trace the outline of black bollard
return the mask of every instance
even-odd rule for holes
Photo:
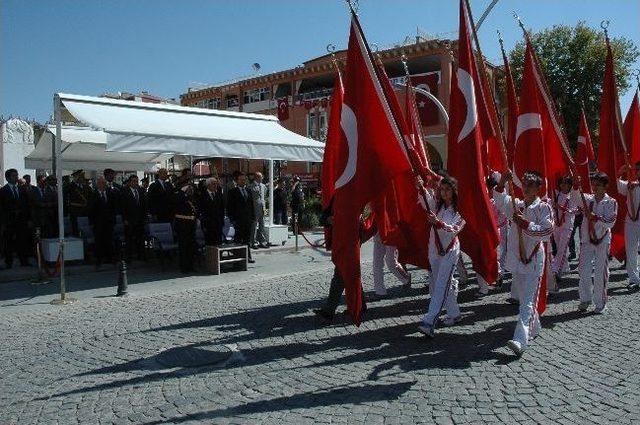
[[[127,267],[125,259],[125,250],[126,246],[124,241],[122,241],[121,246],[121,253],[118,268],[117,292],[116,296],[120,297],[127,295],[128,284],[127,271]]]
[[[36,279],[31,282],[32,285],[36,285],[47,284],[51,282],[44,278],[42,267],[42,262],[40,246],[41,232],[40,227],[35,227],[35,252],[38,271]]]

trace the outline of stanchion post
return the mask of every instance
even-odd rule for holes
[[[127,295],[128,285],[128,281],[126,259],[126,241],[122,239],[121,244],[120,255],[120,260],[118,266],[117,291],[116,297],[117,296],[119,297]]]
[[[37,279],[31,282],[34,285],[47,284],[51,281],[44,279],[42,271],[42,259],[40,246],[41,238],[41,231],[40,227],[35,227],[35,250],[37,266],[38,269],[37,274]]]
[[[295,213],[293,214],[294,220],[294,226],[295,244],[295,252],[298,252],[298,238],[299,218],[299,213]]]

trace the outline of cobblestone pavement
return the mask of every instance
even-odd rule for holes
[[[366,321],[357,329],[340,316],[331,326],[322,326],[309,311],[326,296],[331,270],[327,262],[323,267],[257,281],[195,288],[168,294],[135,295],[125,299],[99,298],[64,307],[42,305],[38,308],[1,310],[0,351],[0,424],[134,423],[149,424],[182,423],[263,423],[267,424],[344,423],[390,424],[415,423],[603,423],[628,424],[640,422],[640,392],[638,320],[640,309],[640,294],[626,291],[623,271],[613,271],[609,307],[605,315],[577,314],[575,275],[568,279],[558,302],[550,306],[543,320],[543,332],[519,361],[503,346],[513,331],[516,308],[505,303],[506,294],[497,292],[479,301],[473,299],[474,286],[465,287],[460,296],[464,318],[461,325],[441,330],[433,342],[416,333],[416,326],[427,304],[424,272],[414,272],[414,287],[405,292],[394,282],[388,299],[370,303]],[[197,367],[179,367],[177,359],[198,359],[202,353],[230,355],[223,363]],[[365,287],[371,288],[370,266],[364,265]]]

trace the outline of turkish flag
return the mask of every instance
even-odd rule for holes
[[[419,123],[415,122],[417,115],[416,111],[405,109],[404,115],[395,91],[390,82],[383,67],[379,65],[378,70],[383,90],[389,102],[390,109],[399,127],[407,145],[409,158],[412,168],[396,176],[381,197],[372,205],[376,215],[378,228],[383,243],[397,248],[399,260],[425,269],[429,268],[428,259],[428,249],[429,227],[426,210],[421,206],[420,199],[421,195],[415,185],[415,177],[416,173],[426,179],[430,172],[419,132]],[[409,93],[413,92],[409,83],[408,87]]]
[[[415,96],[421,124],[425,126],[430,126],[440,124],[440,114],[438,109],[434,102],[425,95],[420,93],[416,93]],[[415,87],[428,91],[437,97],[440,80],[440,72],[432,72],[430,73],[418,74],[410,76],[410,83]]]
[[[386,189],[390,181],[396,176],[409,170],[410,166],[403,144],[401,131],[392,114],[369,49],[356,16],[352,10],[352,16],[344,83],[344,100],[342,104],[341,119],[342,136],[340,142],[347,150],[346,162],[343,158],[336,158],[336,164],[345,163],[335,182],[335,191],[333,205],[333,238],[332,259],[344,283],[347,305],[354,324],[359,325],[361,320],[362,298],[359,233],[359,218],[366,204],[378,198]]]
[[[584,110],[582,110],[580,127],[577,141],[577,145],[575,158],[575,162],[578,174],[581,177],[583,190],[588,193],[592,193],[592,189],[589,174],[590,170],[589,166],[590,162],[595,160],[595,157],[591,141],[590,133],[588,127]]]
[[[277,114],[279,122],[280,121],[284,121],[288,119],[289,117],[289,106],[288,99],[289,98],[286,97],[278,99],[278,110]]]
[[[502,53],[506,77],[506,88],[508,113],[507,126],[506,144],[508,164],[509,169],[513,167],[513,156],[517,123],[519,112],[518,103],[516,94],[514,81],[512,75],[510,65],[504,50],[502,50]]]
[[[624,131],[624,137],[629,150],[631,164],[634,165],[640,160],[640,101],[639,99],[640,91],[637,90],[625,119],[623,127]]]
[[[600,139],[597,161],[598,169],[608,175],[611,183],[607,192],[618,201],[618,216],[612,231],[611,254],[621,261],[625,258],[624,225],[625,217],[627,213],[625,197],[619,194],[615,183],[618,169],[627,162],[626,146],[624,140],[615,74],[612,50],[607,37],[607,52],[601,104],[599,129]]]
[[[333,93],[331,99],[327,132],[327,137],[323,157],[323,163],[321,175],[322,195],[322,206],[323,210],[328,208],[335,191],[335,182],[338,177],[338,173],[344,169],[348,155],[348,151],[347,146],[342,143],[343,135],[341,125],[341,114],[344,95],[344,90],[340,73],[338,73],[335,79]]]
[[[459,180],[458,195],[458,208],[461,215],[466,220],[466,224],[460,235],[461,248],[473,261],[474,270],[488,282],[495,282],[498,274],[498,265],[496,248],[499,242],[498,230],[492,210],[492,206],[486,186],[484,169],[481,150],[483,143],[483,132],[480,124],[489,120],[479,118],[479,114],[487,113],[487,106],[478,103],[483,99],[475,95],[481,90],[477,84],[479,78],[469,35],[468,18],[464,0],[460,1],[460,18],[458,50],[458,68],[452,79],[450,102],[450,120],[448,136],[448,171]]]
[[[514,183],[521,188],[524,173],[528,171],[536,171],[546,180],[545,152],[543,138],[541,110],[536,81],[532,44],[527,43],[521,88],[519,111],[516,127],[513,160]]]

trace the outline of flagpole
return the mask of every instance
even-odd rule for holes
[[[482,81],[479,88],[484,92],[483,86],[490,90],[485,63],[474,22],[469,0],[464,0],[466,10],[469,22],[465,21],[465,25],[470,25],[479,58],[476,58],[476,64],[479,68]],[[506,146],[506,141],[500,120],[497,120],[497,126],[491,126],[494,133],[497,131],[504,163],[506,164],[508,170],[510,170]],[[519,254],[522,260],[527,258],[521,227],[517,225]],[[510,194],[511,202],[514,216],[518,210],[515,199],[515,193],[511,184],[507,184],[507,190]],[[495,99],[491,91],[485,94],[484,99],[492,102],[493,110],[497,113],[497,108],[495,104]],[[478,59],[480,63],[478,65]]]
[[[368,56],[369,60],[373,66],[373,68],[379,84],[381,79],[380,74],[380,68],[375,66],[376,62],[374,59],[373,54],[366,39],[358,18],[356,13],[354,10],[351,0],[345,0],[349,7],[352,17],[357,29],[362,36],[362,40]],[[413,158],[409,153],[409,147],[407,141],[403,135],[399,124],[393,113],[389,114],[392,119],[392,123],[402,142],[403,147],[413,174],[416,179],[420,176],[416,170],[417,168]],[[430,210],[424,186],[420,183],[420,194],[428,212],[432,213]],[[386,108],[390,111],[391,109],[383,89],[382,91],[383,97],[386,104]],[[381,70],[385,70],[383,66]]]
[[[411,102],[412,110],[411,112],[414,123],[416,123],[418,127],[415,131],[419,131],[421,136],[420,139],[422,139],[422,127],[421,123],[420,118],[417,114],[417,107],[415,95],[413,89],[414,89],[410,81],[410,75],[407,58],[404,52],[401,57],[401,61],[404,68],[406,81],[405,84],[408,90],[406,95],[410,97],[409,102]],[[425,154],[427,161],[427,166],[430,167],[431,161],[429,156],[428,149],[425,149]],[[410,112],[406,106],[405,102],[405,114],[408,114]]]

